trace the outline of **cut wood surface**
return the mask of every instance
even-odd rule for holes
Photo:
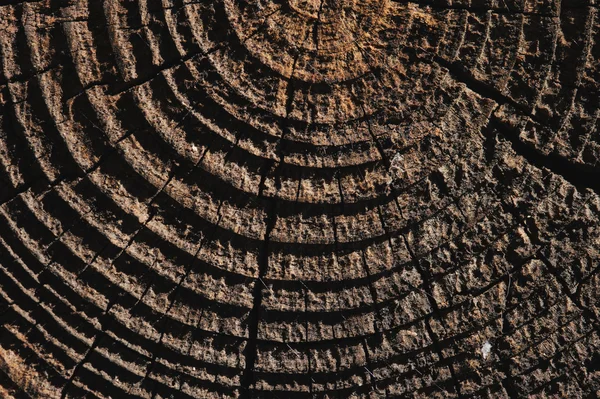
[[[598,0],[4,0],[0,6],[0,398],[227,398],[594,398],[600,395],[600,10]]]

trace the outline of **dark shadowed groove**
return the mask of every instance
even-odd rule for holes
[[[489,122],[491,127],[500,132],[511,144],[514,150],[531,164],[539,168],[545,168],[562,177],[580,190],[589,188],[600,194],[600,169],[588,165],[575,163],[555,153],[544,154],[532,146],[525,143],[519,139],[519,132],[507,126],[493,114]],[[498,105],[509,105],[517,110],[527,117],[545,126],[545,122],[531,114],[528,108],[506,96],[495,88],[476,79],[460,65],[445,60],[436,56],[435,62],[446,68],[461,82],[465,83],[468,88],[485,98],[493,99]]]
[[[263,245],[260,252],[258,278],[254,281],[253,294],[253,306],[248,318],[249,334],[247,344],[244,353],[246,364],[242,378],[241,383],[242,392],[240,397],[245,399],[251,397],[251,388],[255,381],[255,366],[258,348],[258,329],[262,304],[263,292],[264,278],[269,267],[269,259],[271,235],[276,223],[278,208],[274,198],[269,198],[268,203],[265,235],[263,241]],[[275,177],[277,189],[280,183],[280,178],[279,171],[281,167],[283,159],[283,154],[285,143],[283,139],[287,130],[287,117],[290,113],[292,108],[293,96],[295,91],[294,82],[290,80],[287,85],[286,92],[286,118],[283,119],[281,125],[282,136],[278,143],[277,152],[279,159],[273,173]],[[259,197],[263,196],[264,185],[266,177],[273,169],[273,161],[270,160],[265,163],[264,169],[259,188]],[[293,76],[296,66],[297,56],[292,67],[291,76]]]

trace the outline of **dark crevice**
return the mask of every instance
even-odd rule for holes
[[[262,285],[263,279],[268,269],[269,247],[270,236],[273,230],[276,221],[275,204],[268,210],[266,231],[262,249],[260,253],[259,262],[258,279],[254,281],[253,294],[253,306],[248,316],[248,329],[249,333],[246,347],[244,351],[245,367],[241,380],[241,386],[242,390],[240,398],[251,398],[250,390],[251,390],[256,378],[254,372],[257,356],[258,327],[260,319],[260,315],[262,304],[264,286]]]
[[[436,55],[433,58],[433,62],[447,69],[456,80],[466,85],[469,89],[483,97],[490,99],[501,105],[507,104],[521,112],[524,115],[539,123],[544,124],[544,122],[531,113],[531,109],[527,106],[520,103],[505,95],[498,89],[488,84],[477,79],[459,63],[449,61]]]
[[[248,317],[248,327],[249,333],[246,347],[244,351],[245,367],[241,379],[241,392],[240,399],[251,398],[251,390],[255,381],[255,365],[257,356],[258,332],[263,296],[263,290],[264,278],[269,267],[269,259],[271,235],[276,223],[278,207],[276,197],[268,197],[266,211],[266,227],[258,262],[258,278],[254,281],[253,292],[253,305]],[[281,183],[280,170],[283,164],[286,142],[284,138],[288,129],[287,121],[292,110],[295,88],[293,82],[290,78],[286,90],[286,116],[280,123],[281,135],[277,148],[278,161],[276,166],[274,160],[268,160],[264,168],[259,188],[259,198],[264,198],[264,186],[268,174],[273,170],[276,189],[280,189]],[[291,76],[294,76],[298,57],[296,55],[292,68]]]
[[[505,7],[497,7],[493,8],[482,6],[473,5],[471,6],[459,4],[440,4],[432,0],[427,1],[427,0],[414,1],[410,0],[391,0],[400,4],[415,4],[421,7],[426,7],[438,11],[453,10],[460,11],[464,11],[475,14],[490,13],[506,15],[523,15],[549,18],[556,17],[557,13],[547,7],[548,11],[546,12],[535,12],[525,11],[516,7],[511,8],[505,2],[509,0],[498,2]]]
[[[319,27],[321,23],[321,19],[322,15],[323,7],[325,0],[321,0],[320,3],[317,15],[317,18],[314,23],[312,33],[313,42],[315,46],[317,53],[319,50]]]
[[[404,242],[412,260],[414,266],[420,275],[423,282],[423,292],[426,296],[429,303],[433,310],[433,314],[443,325],[442,313],[433,294],[431,275],[429,271],[423,268],[418,258],[411,248],[407,238],[403,235]],[[446,359],[442,351],[442,347],[439,338],[431,326],[431,318],[427,318],[424,323],[428,334],[432,341],[434,349],[442,361]],[[463,398],[461,387],[453,365],[450,361],[447,365],[447,367],[451,375],[455,391],[459,399]]]
[[[520,140],[520,132],[504,124],[496,115],[492,114],[489,125],[494,130],[500,132],[511,144],[516,153],[523,157],[531,164],[539,168],[545,168],[562,177],[581,191],[589,188],[600,194],[600,170],[591,166],[574,163],[555,153],[545,154]],[[546,123],[533,115],[527,107],[509,98],[493,87],[476,79],[459,64],[449,62],[439,57],[434,57],[435,62],[449,70],[451,74],[470,89],[483,97],[491,99],[499,105],[509,105],[530,119],[543,125]]]
[[[553,173],[562,177],[580,191],[584,191],[589,188],[600,195],[600,170],[591,166],[574,163],[563,157],[555,153],[543,154],[532,146],[525,143],[519,139],[519,132],[503,124],[495,115],[490,120],[490,127],[499,132],[506,139],[510,142],[513,149],[516,153],[524,158],[532,165],[540,169],[546,168]]]

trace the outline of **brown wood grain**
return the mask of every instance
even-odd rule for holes
[[[600,12],[597,0],[97,0],[20,0],[0,2],[0,396],[43,398],[304,398],[594,398],[600,394],[600,164]]]

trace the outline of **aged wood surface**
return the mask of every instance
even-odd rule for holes
[[[600,391],[600,129],[600,10],[598,0],[12,0],[0,4],[0,397],[198,398],[393,397],[420,398],[596,398]]]

